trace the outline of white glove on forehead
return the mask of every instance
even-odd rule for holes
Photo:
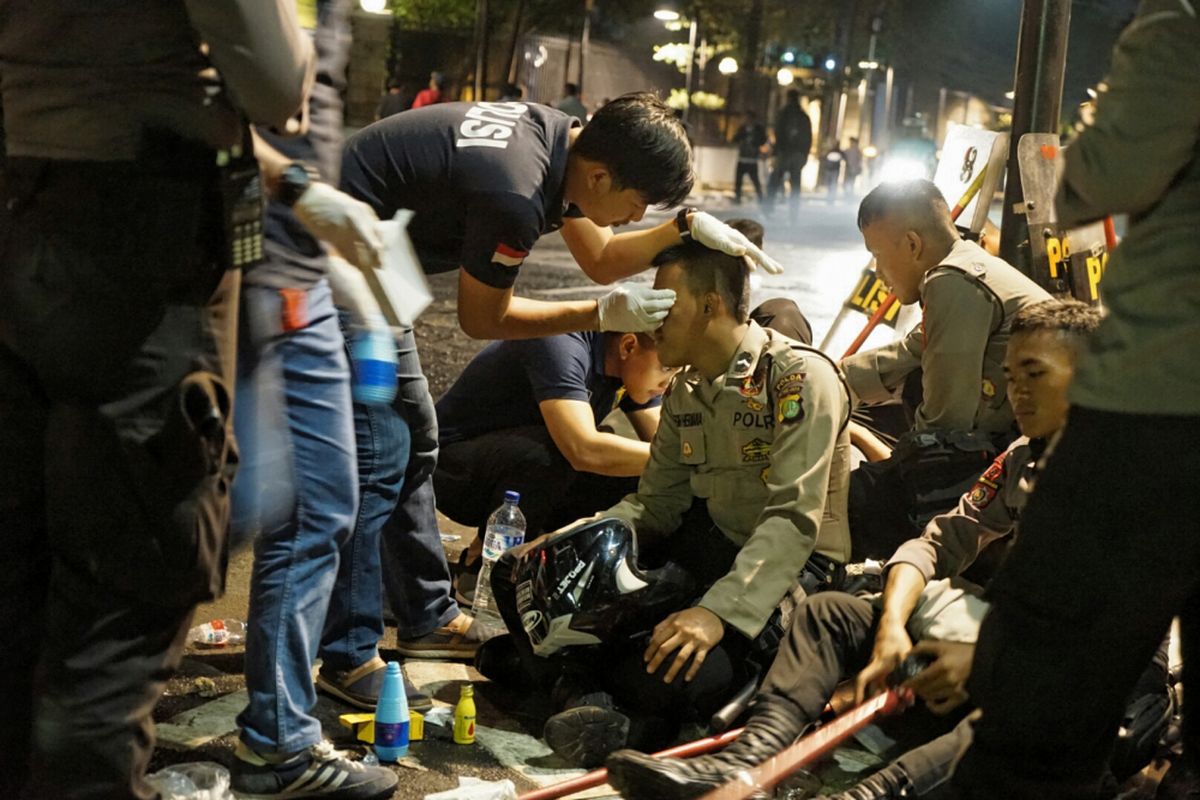
[[[649,332],[661,326],[675,301],[675,291],[668,289],[659,289],[631,284],[626,284],[615,287],[597,300],[600,331],[633,332]]]
[[[689,228],[694,239],[708,247],[733,256],[743,256],[749,268],[753,270],[758,267],[771,274],[782,274],[783,266],[751,242],[740,232],[705,212],[695,212],[690,216]]]

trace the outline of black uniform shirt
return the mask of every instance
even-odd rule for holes
[[[543,423],[539,405],[542,401],[558,399],[576,400],[590,403],[597,426],[613,410],[622,381],[603,372],[609,337],[621,335],[587,331],[533,339],[492,342],[476,355],[436,405],[440,443],[447,444],[473,438],[492,431]],[[661,405],[659,397],[641,405],[625,394],[618,406],[626,412]]]
[[[512,287],[521,262],[542,233],[560,228],[564,211],[564,188],[570,131],[579,121],[553,108],[519,102],[440,103],[404,112],[374,123],[351,137],[345,148],[341,178],[343,190],[373,206],[381,219],[391,218],[399,208],[416,212],[407,229],[427,274],[463,267],[474,278],[494,288]]]

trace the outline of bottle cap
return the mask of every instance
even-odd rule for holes
[[[516,491],[507,490],[504,495],[504,501],[507,503],[517,504],[520,500],[520,493]]]
[[[465,683],[460,689],[460,697],[473,697],[473,684],[469,683]]]

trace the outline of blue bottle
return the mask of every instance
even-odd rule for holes
[[[394,399],[397,389],[395,340],[385,322],[381,318],[372,326],[355,328],[351,338],[352,396],[355,401],[367,405],[388,405]]]
[[[375,714],[375,740],[374,749],[380,762],[394,762],[408,754],[410,716],[402,677],[400,664],[396,662],[388,662]]]

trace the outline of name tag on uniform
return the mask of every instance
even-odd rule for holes
[[[705,463],[706,459],[704,431],[702,427],[696,426],[692,427],[685,427],[680,429],[680,463],[692,465]]]

